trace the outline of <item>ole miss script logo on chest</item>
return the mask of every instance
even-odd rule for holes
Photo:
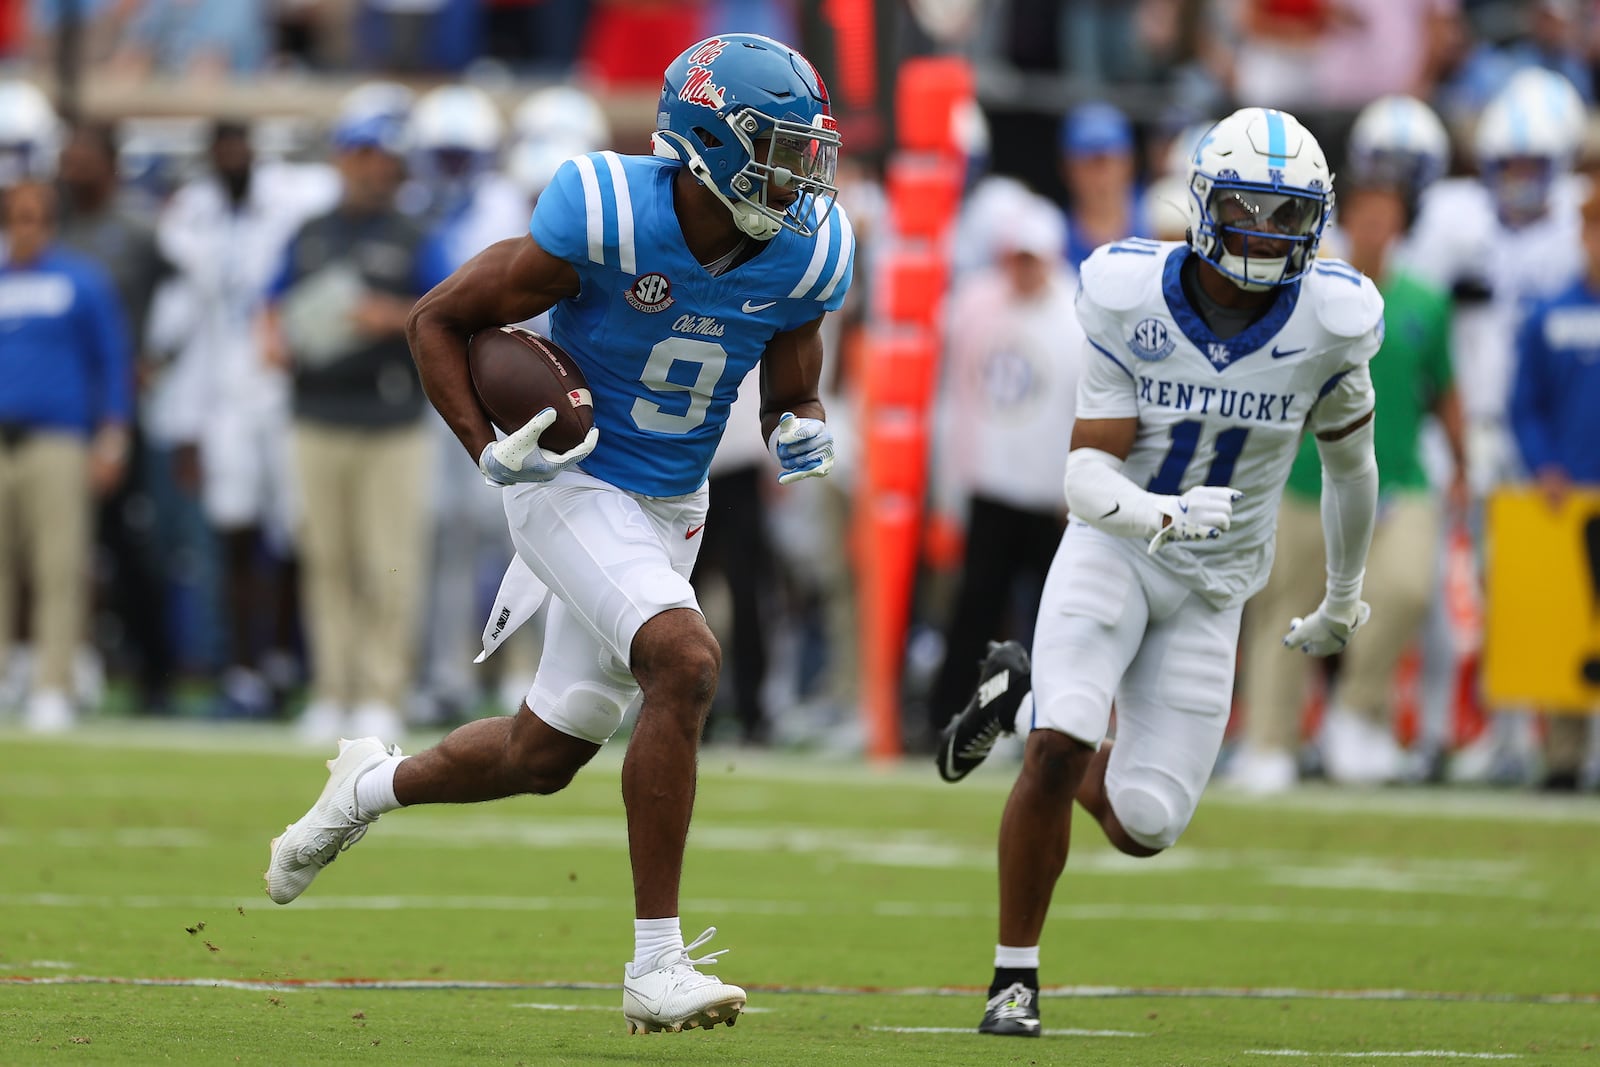
[[[655,313],[664,310],[675,302],[670,293],[670,282],[663,274],[652,272],[639,277],[624,294],[626,301],[636,310],[646,313]]]

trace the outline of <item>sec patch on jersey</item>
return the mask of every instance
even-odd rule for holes
[[[557,412],[556,420],[539,436],[540,447],[552,452],[564,452],[580,444],[594,423],[593,399],[583,374],[568,353],[550,339],[521,327],[504,326],[475,333],[468,343],[469,370],[478,398],[494,425],[504,433],[513,433],[548,406]]]

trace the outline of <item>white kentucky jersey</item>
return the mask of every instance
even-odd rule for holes
[[[851,280],[854,240],[846,213],[837,204],[810,238],[783,228],[750,259],[716,276],[708,272],[687,248],[674,207],[673,184],[680,164],[665,159],[598,152],[565,161],[535,206],[529,232],[542,249],[572,264],[582,283],[578,296],[558,302],[551,315],[552,337],[580,364],[593,396],[599,444],[580,464],[582,471],[641,496],[666,497],[691,493],[703,483],[739,386],[776,334],[802,326],[841,306]]]
[[[1452,350],[1457,386],[1466,415],[1475,422],[1502,423],[1515,367],[1514,336],[1529,304],[1558,295],[1583,269],[1580,208],[1589,188],[1587,178],[1562,174],[1553,184],[1547,213],[1522,227],[1510,228],[1499,219],[1491,192],[1476,178],[1447,179],[1436,183],[1423,195],[1414,229],[1397,252],[1400,265],[1420,278],[1448,291],[1464,281],[1486,291],[1488,301],[1458,304],[1452,327]]]
[[[1272,563],[1274,527],[1282,491],[1304,431],[1324,433],[1349,426],[1373,409],[1368,362],[1378,349],[1383,335],[1383,300],[1372,282],[1343,261],[1320,259],[1301,281],[1279,288],[1268,311],[1244,332],[1224,340],[1213,333],[1185,296],[1179,273],[1192,254],[1185,244],[1132,239],[1100,247],[1084,264],[1077,310],[1092,349],[1080,380],[1076,419],[1138,419],[1137,437],[1123,468],[1129,480],[1153,493],[1176,496],[1198,485],[1232,486],[1244,495],[1235,505],[1231,529],[1214,541],[1166,544],[1153,559],[1220,608],[1243,602],[1265,584]]]

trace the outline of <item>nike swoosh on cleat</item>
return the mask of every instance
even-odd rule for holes
[[[757,304],[747,299],[742,306],[743,313],[751,314],[776,306],[777,300]]]

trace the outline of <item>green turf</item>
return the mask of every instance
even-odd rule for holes
[[[997,765],[952,788],[918,764],[885,771],[848,762],[707,752],[684,890],[685,934],[715,923],[723,976],[752,987],[751,1011],[734,1029],[629,1038],[620,1013],[615,984],[631,951],[631,901],[615,752],[607,752],[562,796],[392,813],[293,906],[277,908],[260,892],[267,840],[317,795],[325,759],[268,730],[121,726],[57,742],[0,733],[0,976],[196,980],[195,986],[0,985],[0,1064],[79,1063],[708,1064],[1236,1064],[1389,1062],[1368,1054],[1441,1050],[1525,1064],[1600,1064],[1600,803],[1483,792],[1304,793],[1287,802],[1253,803],[1219,793],[1208,798],[1179,848],[1150,862],[1115,855],[1084,820],[1045,935],[1043,979],[1071,994],[1043,1000],[1045,1029],[1121,1032],[1023,1041],[880,1029],[975,1026],[983,996],[945,989],[986,985],[994,938],[994,831],[1012,769]],[[293,983],[344,978],[526,984],[528,989],[319,989]],[[1418,1055],[1397,1062],[1472,1063],[1474,1059]],[[271,988],[221,988],[226,980],[274,983]],[[1350,992],[1377,990],[1390,999],[1349,999]]]

